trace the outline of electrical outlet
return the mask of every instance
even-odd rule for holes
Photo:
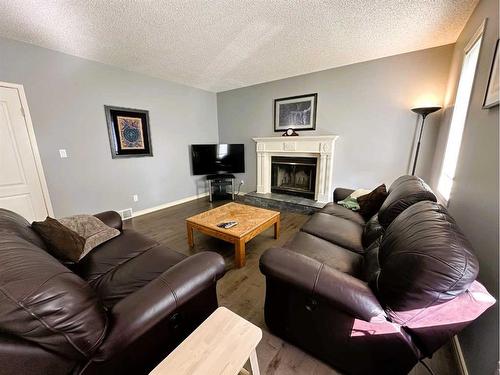
[[[244,185],[244,180],[240,180],[240,184],[243,185]]]
[[[134,202],[138,202],[139,199],[137,194],[134,194],[133,196],[133,200]]]

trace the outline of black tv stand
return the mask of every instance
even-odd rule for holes
[[[207,180],[212,181],[210,180],[225,179],[235,179],[235,176],[232,174],[224,174],[220,173],[222,174],[214,174],[208,175],[206,176]]]
[[[208,182],[209,194],[209,200],[211,203],[214,199],[219,200],[231,199],[234,200],[235,190],[235,176],[232,174],[213,174],[205,176]],[[231,185],[231,191],[227,193],[227,186]]]

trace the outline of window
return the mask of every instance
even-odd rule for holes
[[[438,184],[438,191],[442,198],[449,200],[454,180],[466,118],[468,110],[474,79],[481,44],[483,27],[481,27],[466,48],[456,96],[455,105],[453,111],[448,138],[441,171]]]

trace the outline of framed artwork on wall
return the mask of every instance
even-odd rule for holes
[[[490,72],[489,79],[485,96],[483,104],[483,108],[490,108],[499,105],[499,87],[500,83],[499,68],[500,70],[499,61],[499,40],[497,40],[492,64]]]
[[[111,106],[104,105],[108,129],[112,158],[134,157],[147,156],[153,156],[152,150],[150,129],[149,126],[149,111]]]
[[[274,132],[283,132],[288,129],[299,130],[315,130],[316,126],[317,93],[311,94],[275,99],[274,102]]]

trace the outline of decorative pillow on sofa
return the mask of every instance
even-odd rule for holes
[[[48,217],[42,222],[33,222],[32,227],[42,238],[45,241],[53,255],[62,260],[68,261],[77,262],[97,246],[119,235],[120,231],[110,227],[94,216],[90,215],[76,215],[71,217],[63,218],[58,220]]]
[[[357,198],[358,203],[360,207],[359,212],[364,219],[368,221],[372,217],[376,214],[384,202],[387,196],[387,192],[385,184],[382,184],[369,193],[370,194],[363,195]]]
[[[336,203],[353,211],[358,211],[360,207],[357,198],[363,195],[367,195],[370,191],[365,189],[357,189],[347,197],[346,198]]]

